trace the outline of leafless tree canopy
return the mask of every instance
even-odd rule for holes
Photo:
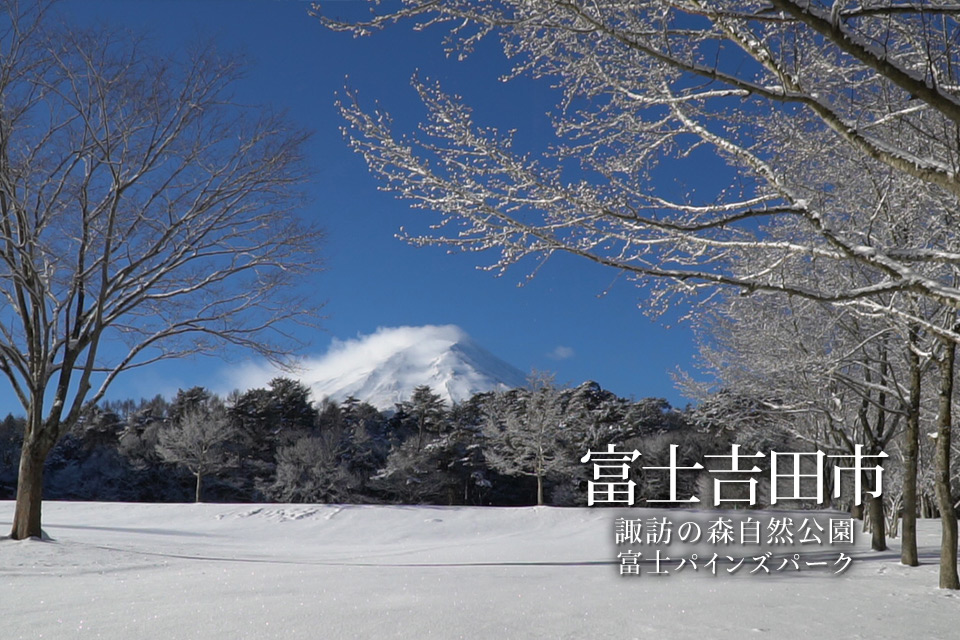
[[[24,477],[91,403],[95,403],[121,371],[167,358],[213,352],[231,344],[278,359],[291,344],[283,332],[284,322],[308,319],[312,307],[289,295],[295,277],[314,267],[318,233],[299,220],[300,188],[307,176],[301,149],[308,135],[271,110],[235,104],[230,89],[243,70],[238,60],[203,46],[170,59],[154,52],[150,44],[110,30],[88,31],[60,24],[48,4],[4,2],[0,40],[0,292],[6,303],[0,313],[0,367],[29,415],[23,450],[32,463],[21,463],[20,495],[37,489]],[[19,506],[13,536],[39,535],[39,495],[35,507]]]
[[[357,24],[337,22],[315,8],[328,27],[365,34],[396,21],[412,20],[418,27],[449,26],[448,50],[466,56],[482,37],[498,37],[517,75],[525,74],[557,86],[556,148],[538,158],[515,147],[511,133],[482,127],[468,106],[433,82],[415,77],[414,84],[428,112],[423,126],[412,136],[395,132],[387,112],[365,110],[349,91],[342,103],[350,140],[389,190],[443,216],[434,234],[410,240],[500,252],[494,267],[503,268],[527,256],[567,251],[637,276],[660,276],[668,292],[692,292],[722,284],[746,291],[783,291],[803,297],[863,306],[925,322],[897,304],[897,297],[926,297],[956,307],[960,296],[952,274],[959,259],[954,212],[960,192],[957,143],[960,112],[957,41],[960,5],[949,3],[645,0],[635,2],[551,0],[489,2],[409,0],[400,9]],[[729,164],[729,182],[716,193],[677,193],[670,178],[678,174],[694,185],[705,153]],[[865,276],[856,280],[810,280],[810,270],[828,272],[847,262],[859,265]],[[878,210],[877,202],[902,202],[909,193],[912,205],[893,216]]]
[[[903,562],[916,565],[915,528],[907,519],[915,510],[918,441],[924,375],[934,361],[939,371],[936,454],[937,493],[944,524],[941,587],[958,588],[956,527],[950,481],[950,429],[960,284],[957,210],[960,200],[960,4],[948,1],[834,0],[554,0],[408,0],[380,6],[363,22],[339,22],[317,4],[314,11],[329,28],[365,35],[398,21],[423,29],[447,27],[447,52],[468,56],[483,38],[497,38],[514,67],[507,80],[524,74],[556,88],[555,145],[546,154],[518,148],[512,133],[482,126],[483,117],[431,80],[413,78],[427,113],[416,133],[396,132],[388,112],[363,106],[349,89],[341,103],[348,138],[389,190],[441,216],[432,233],[410,241],[497,253],[492,268],[505,269],[523,259],[568,252],[624,272],[651,285],[651,300],[664,309],[680,296],[723,299],[720,350],[705,350],[708,365],[728,379],[759,382],[759,401],[780,415],[805,415],[816,427],[809,433],[842,447],[861,437],[872,447],[886,446],[904,423],[904,528],[913,538]],[[786,294],[805,303],[785,305],[782,297],[736,305],[723,292]],[[673,187],[676,176],[699,189],[684,192]]]
[[[195,494],[195,501],[199,503],[202,499],[202,483],[205,476],[215,474],[233,465],[235,461],[226,446],[236,435],[236,429],[231,424],[222,405],[191,410],[181,417],[179,421],[159,431],[156,449],[161,459],[169,463],[183,466],[196,477]]]

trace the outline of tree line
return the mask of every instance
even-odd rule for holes
[[[178,391],[175,397],[103,402],[81,418],[52,451],[45,465],[45,498],[77,500],[164,501],[387,503],[457,505],[586,505],[586,487],[593,468],[578,462],[585,452],[613,446],[642,449],[646,464],[667,464],[669,444],[681,444],[681,457],[690,464],[723,447],[715,431],[696,425],[690,411],[677,411],[663,399],[626,400],[589,381],[575,388],[559,388],[548,378],[537,378],[529,388],[483,393],[450,407],[426,385],[417,388],[410,399],[385,412],[359,400],[311,402],[309,389],[298,381],[280,377],[265,387],[221,397],[201,387]],[[0,500],[14,497],[24,418],[8,415],[0,424]],[[656,480],[637,473],[638,494],[655,498],[665,491]],[[684,491],[696,493],[696,477],[684,478]]]
[[[671,488],[668,474],[643,468],[669,468],[672,448],[679,468],[708,462],[707,456],[729,456],[733,444],[746,456],[761,451],[765,458],[749,461],[761,470],[754,508],[770,507],[770,452],[825,452],[831,455],[853,454],[854,441],[809,438],[807,412],[791,417],[770,405],[769,395],[717,392],[696,406],[677,411],[662,399],[627,400],[589,381],[574,388],[559,388],[548,375],[535,375],[526,388],[482,393],[449,407],[429,386],[416,387],[410,399],[385,412],[357,399],[313,402],[306,385],[280,376],[266,386],[221,397],[200,386],[178,391],[175,397],[103,402],[83,417],[54,448],[45,466],[45,498],[75,500],[424,504],[441,505],[528,505],[585,506],[594,466],[580,462],[587,451],[638,450],[643,456],[630,470],[638,506],[690,506],[660,503],[672,493],[684,499],[696,495],[702,507],[713,508],[713,464],[698,472],[682,470]],[[874,546],[885,543],[887,533],[896,529],[903,484],[900,464],[886,465],[881,496],[866,501],[867,528],[873,531]],[[13,498],[24,418],[8,415],[0,424],[0,499]],[[923,447],[922,516],[938,516],[930,459],[934,454],[933,444]],[[830,506],[865,515],[847,485],[839,498],[828,496],[825,506],[798,500],[786,506],[809,509]],[[896,462],[901,452],[889,436],[882,442]],[[864,492],[875,485],[872,474],[864,474]],[[744,502],[722,502],[722,508],[745,508]],[[874,442],[868,440],[863,453],[871,454]],[[744,479],[745,474],[723,476]]]

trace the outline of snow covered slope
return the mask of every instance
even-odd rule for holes
[[[305,363],[301,381],[311,387],[315,399],[331,398],[340,401],[352,395],[381,409],[392,409],[396,403],[408,399],[416,386],[428,385],[448,403],[462,401],[479,392],[522,386],[526,381],[523,373],[490,353],[475,342],[460,328],[452,325],[438,326],[429,325],[420,327],[381,328],[376,333],[353,340],[336,342],[328,353],[320,359]]]
[[[856,559],[847,572],[835,576],[831,568],[776,571],[795,549],[785,546],[769,561],[770,573],[755,570],[755,552],[735,574],[726,560],[712,575],[705,549],[686,549],[676,539],[669,547],[669,574],[654,575],[652,554],[645,544],[614,545],[615,517],[685,519],[693,512],[572,508],[499,508],[305,505],[195,505],[45,502],[45,529],[54,542],[0,540],[0,634],[4,639],[97,638],[112,640],[334,640],[359,638],[478,639],[595,638],[681,640],[957,638],[957,592],[937,590],[938,520],[918,521],[922,567],[901,566],[897,539],[889,552],[870,552],[868,536],[859,534],[856,546],[843,548]],[[645,552],[642,576],[619,576],[617,553],[630,548]],[[0,501],[0,534],[9,530],[14,504]],[[793,515],[795,524],[814,513],[748,512],[757,519]],[[678,567],[678,557],[690,557],[697,550],[697,566]],[[749,550],[728,545],[719,553],[740,556]],[[836,558],[835,547],[822,552]]]

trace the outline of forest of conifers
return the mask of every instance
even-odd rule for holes
[[[637,450],[643,455],[629,476],[636,482],[636,506],[665,506],[670,475],[640,468],[669,467],[670,445],[677,445],[677,467],[706,462],[705,456],[729,455],[734,443],[746,452],[813,451],[814,447],[768,417],[759,405],[721,393],[715,402],[679,411],[662,399],[626,400],[589,381],[575,388],[559,388],[542,378],[529,388],[478,394],[451,407],[425,385],[391,411],[381,411],[360,400],[312,403],[308,387],[288,378],[275,378],[267,387],[234,393],[224,399],[201,387],[179,391],[174,399],[108,401],[87,416],[55,447],[44,470],[46,499],[166,502],[196,500],[228,502],[311,502],[470,505],[585,505],[593,466],[580,462],[586,451]],[[13,498],[23,419],[9,414],[0,424],[0,499]],[[677,496],[698,496],[704,507],[711,507],[711,482],[706,472],[683,471],[676,475]],[[769,484],[761,475],[756,507],[769,506]],[[795,506],[850,508],[850,493],[828,505],[804,504]],[[898,475],[889,470],[885,481],[892,487]],[[755,463],[766,472],[770,465],[765,457]],[[753,426],[746,429],[741,420],[752,414]],[[733,430],[725,419],[741,421]]]

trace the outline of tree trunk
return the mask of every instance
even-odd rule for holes
[[[10,537],[15,540],[21,540],[33,537],[42,538],[41,519],[41,506],[42,502],[44,462],[46,458],[47,450],[35,444],[29,445],[26,438],[21,451],[14,519]]]
[[[893,502],[889,512],[887,515],[887,534],[889,537],[896,538],[900,533],[900,523],[902,512],[902,494]]]
[[[540,506],[544,505],[543,484],[543,480],[542,475],[537,475],[537,505]]]
[[[868,515],[869,515],[872,537],[871,548],[875,551],[884,551],[887,549],[886,540],[886,523],[884,515],[884,506],[883,495],[875,497],[871,496],[868,498],[869,502]]]
[[[940,374],[938,417],[938,428],[936,440],[936,460],[935,483],[942,528],[939,587],[943,589],[960,589],[957,567],[958,543],[957,538],[958,528],[951,489],[950,476],[953,376],[956,347],[952,341],[943,340],[944,354],[939,364]]]
[[[909,376],[909,405],[902,450],[903,454],[901,563],[907,566],[919,566],[916,532],[916,526],[918,506],[917,501],[917,475],[918,471],[921,376],[919,357],[916,351],[917,331],[911,328],[908,348]]]
[[[201,500],[201,494],[203,474],[202,472],[197,472],[196,475],[195,502],[200,504]]]

